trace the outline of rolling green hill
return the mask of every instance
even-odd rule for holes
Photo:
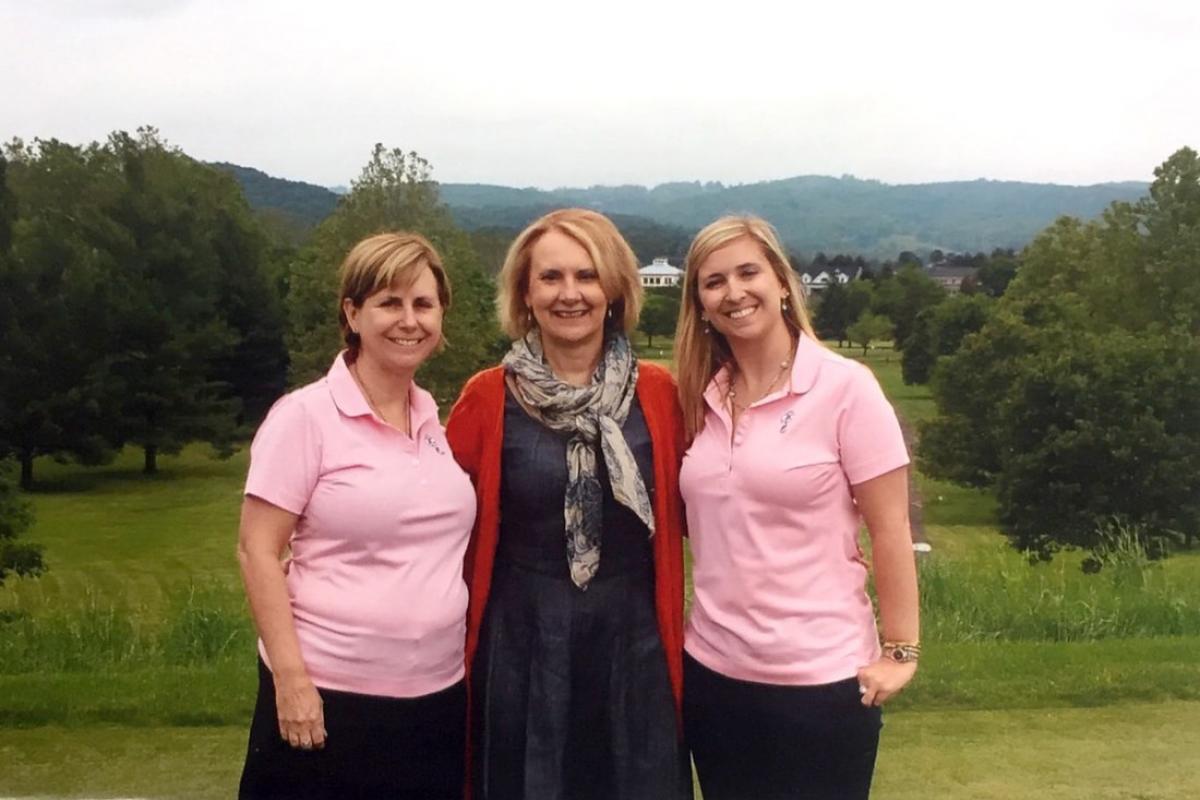
[[[622,213],[693,232],[723,213],[754,212],[772,221],[790,246],[809,256],[817,251],[855,253],[890,258],[902,250],[989,251],[996,247],[1019,248],[1060,215],[1094,218],[1113,200],[1133,201],[1147,193],[1145,183],[1113,183],[1082,187],[983,180],[928,184],[892,185],[849,177],[808,176],[728,187],[717,183],[670,183],[649,189],[637,186],[599,187],[546,191],[471,184],[442,184],[442,197],[464,227],[515,227],[547,208],[577,204],[610,213]]]
[[[531,220],[553,208],[575,205],[598,209],[616,219],[643,261],[662,254],[679,260],[692,233],[719,215],[735,212],[752,212],[771,220],[791,249],[809,257],[819,251],[893,258],[902,250],[971,252],[1022,247],[1059,215],[1093,218],[1113,201],[1134,201],[1146,193],[1148,183],[1130,182],[1078,186],[985,180],[898,185],[848,177],[801,176],[780,180],[730,186],[712,182],[676,182],[650,188],[630,185],[546,190],[463,183],[440,184],[441,195],[459,224],[470,231],[488,231],[498,236],[512,235]],[[214,165],[231,172],[241,183],[251,205],[259,211],[309,229],[336,208],[338,194],[322,186],[271,177],[256,169],[224,163]]]

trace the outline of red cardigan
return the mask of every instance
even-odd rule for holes
[[[684,580],[682,542],[684,519],[678,484],[679,471],[684,449],[684,431],[674,382],[669,372],[660,366],[639,361],[639,375],[636,390],[652,443],[655,489],[653,501],[655,528],[652,544],[654,560],[656,613],[678,714],[682,693],[683,597]],[[467,382],[447,421],[446,434],[455,457],[475,485],[478,507],[476,520],[465,558],[465,578],[470,591],[467,619],[466,658],[468,678],[478,643],[480,629],[491,583],[500,522],[501,453],[505,399],[504,368],[496,367],[478,373]]]

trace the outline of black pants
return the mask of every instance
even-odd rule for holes
[[[239,790],[241,800],[272,798],[399,798],[415,800],[461,800],[464,791],[466,698],[464,681],[432,694],[414,698],[392,698],[320,689],[328,738],[323,749],[309,751],[293,748],[280,737],[272,675],[260,659],[258,696],[251,726],[247,756]]]
[[[880,709],[863,707],[856,678],[818,686],[782,686],[734,680],[714,672],[685,654],[684,701],[685,731],[705,800],[865,800],[869,794],[882,721]]]

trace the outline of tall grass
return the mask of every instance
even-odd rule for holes
[[[1134,637],[1200,635],[1200,585],[1195,581],[1174,580],[1159,563],[1122,564],[1087,575],[1075,563],[1062,559],[1049,564],[1031,565],[1010,553],[996,553],[988,557],[948,560],[938,558],[936,551],[920,565],[922,628],[925,639],[942,642],[1003,641],[1038,641],[1065,642]]]
[[[161,619],[146,616],[145,612],[104,602],[90,591],[73,607],[59,607],[41,614],[9,613],[0,621],[0,674],[17,674],[35,672],[83,672],[124,667],[201,666],[233,658],[243,658],[253,650],[254,633],[240,594],[223,586],[190,584],[167,592],[167,611]]]
[[[939,557],[937,551],[920,562],[922,637],[931,642],[950,643],[1001,641],[1082,642],[1116,638],[1200,635],[1200,585],[1186,572],[1173,577],[1160,562],[1112,565],[1095,574],[1086,574],[1072,560],[1030,565],[1014,553],[998,550],[966,559]],[[143,610],[107,603],[90,591],[73,607],[60,606],[40,613],[12,612],[0,619],[0,674],[102,671],[125,667],[195,667],[251,657],[255,635],[241,593],[223,584],[190,583],[167,591],[166,612],[150,615]]]

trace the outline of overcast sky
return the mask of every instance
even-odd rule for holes
[[[437,180],[545,187],[700,179],[739,183],[807,174],[850,175],[896,183],[985,178],[1080,184],[1119,180],[1152,180],[1152,169],[1183,144],[1200,149],[1200,2],[1193,0],[942,2],[709,2],[495,0],[489,3],[225,0],[0,0],[0,139],[50,137],[81,143],[149,123],[194,157],[255,166],[274,175],[329,185],[350,183],[376,142],[418,152],[432,162]]]

